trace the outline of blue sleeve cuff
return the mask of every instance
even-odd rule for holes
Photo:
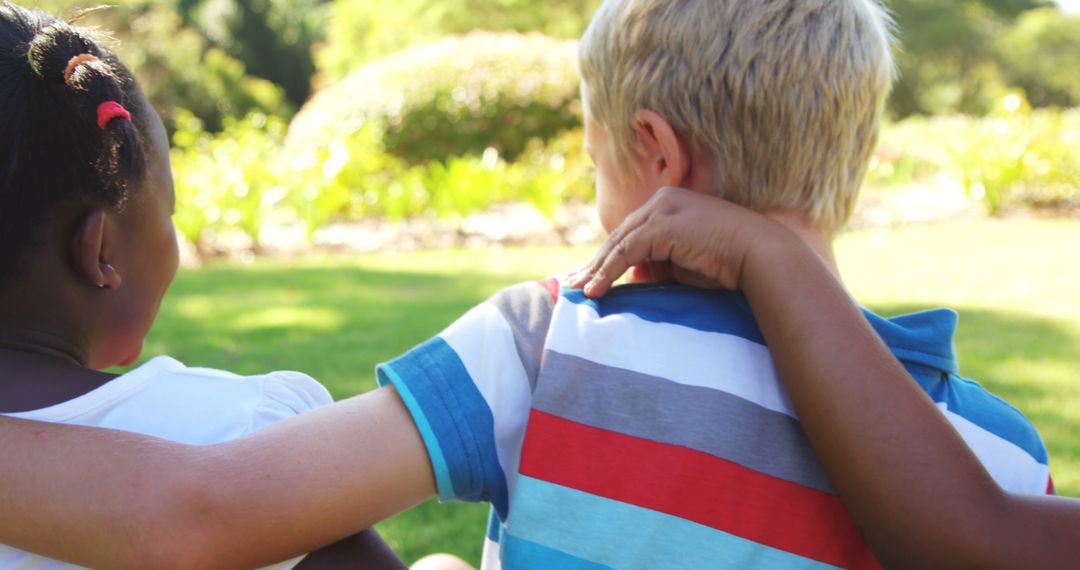
[[[499,464],[494,437],[494,418],[493,413],[457,354],[442,338],[435,337],[389,363],[379,365],[376,370],[379,385],[393,385],[407,407],[425,443],[433,468],[440,499],[444,501],[492,502],[496,508],[505,510],[507,503],[505,477]]]
[[[385,363],[377,366],[377,380],[380,386],[393,385],[409,411],[425,444],[434,472],[438,495],[441,501],[451,501],[455,499],[452,481],[448,466],[440,444],[418,401],[409,388],[408,383],[404,381],[394,368],[394,363]]]

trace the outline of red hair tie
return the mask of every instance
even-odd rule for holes
[[[99,129],[105,130],[110,122],[114,119],[121,118],[131,121],[131,114],[121,104],[115,101],[107,101],[98,106],[97,112]]]

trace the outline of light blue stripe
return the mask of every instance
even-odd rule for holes
[[[674,516],[600,497],[525,476],[519,476],[515,493],[515,501],[504,539],[509,535],[592,563],[620,568],[790,568],[827,569],[833,566],[780,550]],[[509,558],[515,563],[514,568],[547,568],[541,561],[533,562],[525,558],[527,552]]]
[[[590,570],[612,570],[612,567],[594,563],[535,543],[506,534],[500,552],[500,556],[503,568],[508,570],[515,569]]]
[[[441,500],[452,500],[454,494],[451,476],[439,441],[415,397],[410,390],[407,383],[402,381],[395,371],[389,366],[381,365],[377,368],[377,380],[380,386],[393,384],[410,413],[425,443],[434,472],[436,480],[438,493]]]

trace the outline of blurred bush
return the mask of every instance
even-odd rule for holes
[[[581,34],[601,0],[550,0],[543,2],[528,0],[398,0],[392,3],[380,3],[339,0],[331,4],[326,33],[326,42],[317,52],[316,56],[324,83],[332,83],[344,77],[359,65],[418,44],[432,41],[442,36],[464,34],[475,30],[537,32],[553,37],[577,39]]]
[[[311,81],[315,73],[315,62],[312,48],[322,37],[326,12],[324,0],[203,0],[199,2],[181,0],[181,11],[212,45],[244,63],[248,73],[280,86],[291,105],[299,108],[311,94]],[[185,9],[184,3],[192,5]]]
[[[887,0],[886,4],[894,16],[901,45],[896,55],[900,73],[889,106],[892,117],[899,119],[915,114],[944,114],[963,113],[981,115],[991,112],[996,101],[1014,87],[1026,89],[1028,98],[1037,106],[1080,104],[1071,87],[1080,77],[1076,64],[1077,40],[1080,35],[1080,17],[1063,15],[1052,0]]]
[[[172,154],[177,197],[176,228],[203,255],[211,254],[223,236],[242,234],[256,253],[270,222],[303,224],[309,239],[316,230],[334,221],[375,217],[396,220],[425,215],[454,219],[506,202],[527,202],[551,217],[566,200],[588,201],[593,198],[592,167],[583,150],[583,131],[579,128],[560,133],[547,143],[533,139],[516,162],[508,162],[492,147],[482,153],[411,165],[385,150],[379,131],[368,124],[348,137],[297,152],[283,151],[283,122],[257,113],[242,120],[227,120],[223,132],[210,134],[191,113],[179,113]]]
[[[999,49],[1011,84],[1024,90],[1029,100],[1037,107],[1053,105],[1066,107],[1080,105],[1080,14],[1066,16],[1052,8],[1024,12],[1016,24],[1003,35],[999,42]]]
[[[1056,109],[1032,110],[1018,91],[1000,98],[992,115],[982,118],[955,116],[909,118],[885,129],[879,149],[871,164],[867,184],[872,187],[901,187],[926,182],[937,176],[944,176],[962,183],[972,197],[982,202],[989,214],[996,215],[1010,207],[1079,207],[1080,200],[1080,110],[1061,111]]]
[[[108,30],[109,34],[105,41],[138,78],[142,90],[161,115],[170,132],[174,127],[174,115],[177,109],[188,110],[201,120],[205,128],[214,131],[220,130],[227,118],[239,119],[253,112],[287,118],[293,114],[294,109],[287,103],[283,89],[273,82],[251,75],[244,63],[212,45],[200,32],[185,23],[182,12],[169,2],[140,3],[129,0],[117,6],[95,9],[79,18],[79,23]],[[68,15],[75,13],[73,8],[57,8],[56,13]]]
[[[319,93],[298,115],[290,128],[290,144],[318,146],[322,141],[349,136],[350,131],[372,122],[382,133],[386,151],[414,165],[461,155],[481,154],[490,147],[509,160],[515,160],[532,139],[548,140],[559,131],[581,125],[576,42],[532,34],[478,32],[465,36],[447,38],[400,52],[357,69],[340,83]]]
[[[278,212],[289,191],[285,185],[289,178],[285,163],[279,159],[285,130],[284,121],[255,112],[240,120],[226,119],[223,131],[217,134],[206,133],[199,119],[187,112],[178,112],[172,157],[177,204],[174,222],[178,231],[203,254],[208,251],[207,237],[230,230],[238,231],[247,237],[254,251],[260,251],[260,232]]]

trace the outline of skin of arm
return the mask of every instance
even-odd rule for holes
[[[741,290],[749,301],[810,442],[870,546],[887,567],[940,568],[1076,568],[1076,545],[1080,544],[1080,501],[1058,497],[1012,495],[1001,490],[950,424],[912,380],[870,326],[859,309],[821,259],[794,234],[764,216],[702,194],[673,190],[664,192],[625,221],[586,268],[572,277],[571,285],[586,286],[587,295],[601,296],[624,270],[643,260],[670,261],[695,284]]]
[[[118,431],[0,418],[0,453],[19,460],[0,463],[0,541],[25,550],[92,567],[121,568],[230,568],[257,567],[296,556],[350,536],[435,494],[435,483],[426,450],[408,411],[392,388],[384,388],[274,424],[248,437],[211,446],[195,447]]]

